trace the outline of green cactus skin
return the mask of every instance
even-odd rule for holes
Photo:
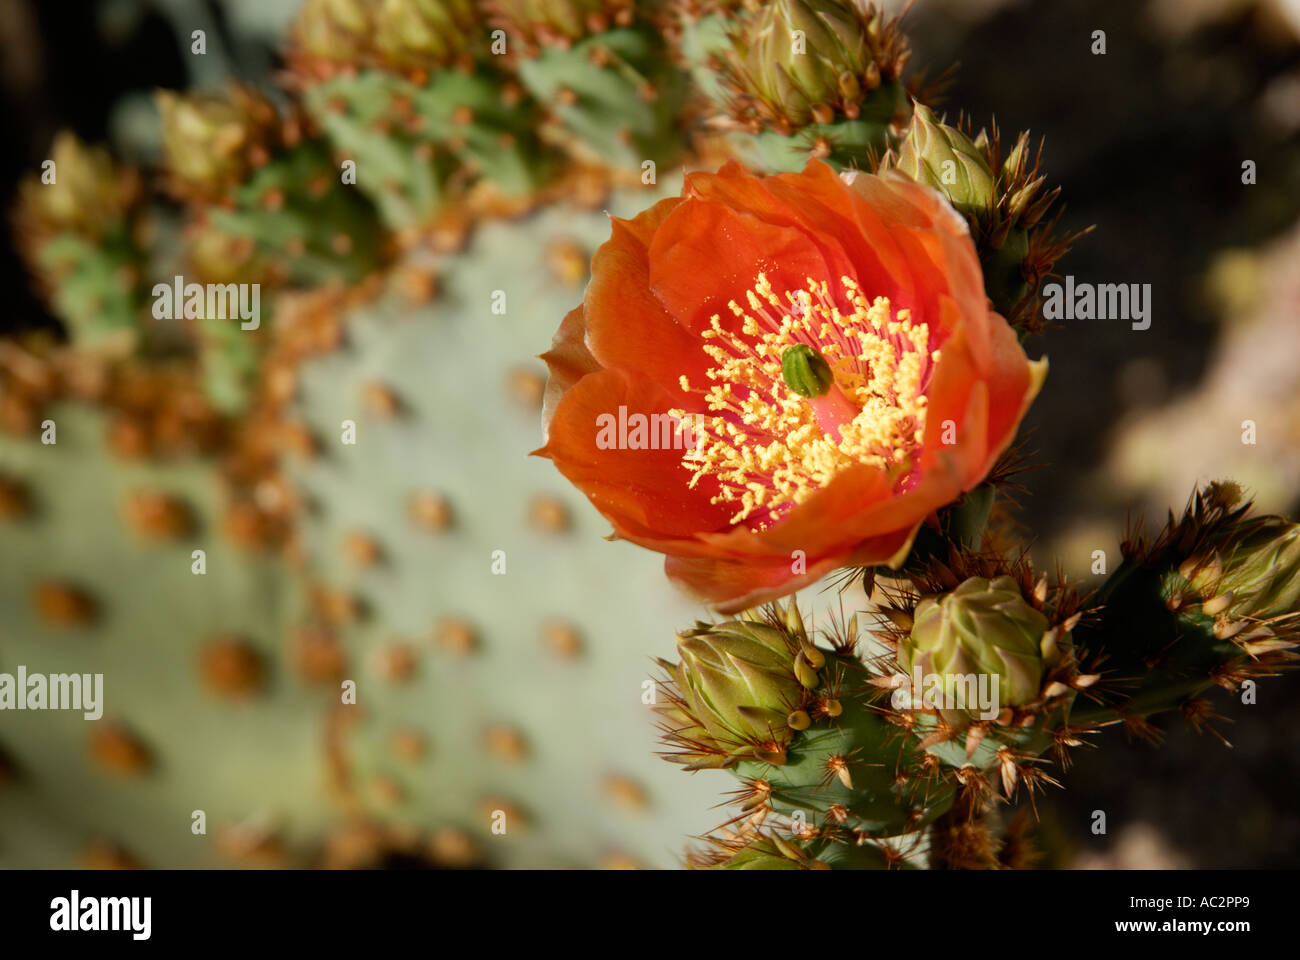
[[[927,784],[916,768],[919,751],[904,742],[879,710],[874,710],[856,697],[841,697],[843,712],[837,717],[823,719],[793,737],[786,764],[777,766],[756,761],[743,761],[735,771],[741,778],[765,780],[770,786],[772,809],[787,816],[802,810],[810,823],[823,823],[832,805],[843,807],[849,816],[839,824],[846,831],[859,830],[870,836],[884,838],[916,831],[948,810],[955,791],[947,784]],[[855,687],[853,676],[862,677],[861,665],[850,658],[834,658],[850,675],[844,681],[849,688]],[[850,787],[835,772],[833,758],[843,758]]]
[[[0,645],[0,671],[12,674],[20,663],[32,673],[103,673],[103,719],[87,720],[77,711],[5,711],[0,722],[0,746],[18,770],[12,782],[0,786],[0,862],[13,867],[77,866],[88,843],[111,842],[144,866],[230,866],[233,862],[217,846],[229,828],[263,819],[280,834],[288,863],[309,864],[315,844],[342,813],[325,792],[322,709],[332,692],[306,687],[286,663],[285,629],[292,611],[292,584],[278,562],[242,556],[214,531],[220,493],[214,472],[200,461],[163,466],[114,460],[104,449],[104,415],[66,404],[47,413],[57,426],[56,445],[0,438],[0,470],[32,492],[31,514],[0,523],[0,597],[7,619]],[[215,697],[202,681],[198,653],[212,639],[225,633],[244,638],[266,661],[266,690],[241,702]],[[194,532],[169,542],[150,543],[122,520],[121,499],[140,488],[180,497],[195,516]],[[153,758],[151,768],[135,776],[116,776],[95,766],[88,740],[109,724],[124,724]],[[91,624],[59,627],[41,618],[33,607],[33,588],[43,580],[72,583],[87,593],[98,609]],[[198,808],[207,812],[207,836],[191,834],[191,813]],[[193,549],[206,550],[206,575],[192,574]]]
[[[508,71],[498,66],[497,50],[480,12],[468,0],[440,3],[395,0],[389,3],[309,4],[301,9],[289,51],[294,81],[309,114],[325,130],[340,158],[355,160],[360,188],[375,202],[388,229],[401,232],[426,228],[444,206],[463,199],[473,186],[487,186],[500,197],[519,200],[531,197],[556,173],[554,158],[538,139],[542,111]]]
[[[364,70],[307,87],[303,103],[329,137],[338,158],[356,161],[358,188],[375,203],[386,226],[394,232],[428,226],[447,203],[464,193],[469,182],[482,176],[506,197],[524,197],[538,190],[554,172],[555,163],[535,138],[536,106],[525,97],[510,105],[503,75],[481,68],[471,74],[456,70],[438,71],[423,86],[381,69]],[[408,118],[418,121],[411,130],[393,122],[395,102],[409,102]]]
[[[690,84],[701,103],[716,106],[726,103],[726,95],[717,66],[730,46],[729,33],[733,23],[729,14],[713,10],[693,12],[688,9],[689,4],[677,4],[676,14],[674,51],[689,73]]]
[[[320,141],[307,141],[276,156],[234,191],[234,206],[230,209],[215,207],[206,211],[212,228],[228,237],[253,239],[256,247],[245,276],[258,276],[269,270],[282,275],[282,284],[305,289],[338,280],[354,284],[378,267],[383,257],[382,240],[373,226],[375,213],[355,188],[342,183],[338,165],[331,161]],[[200,277],[206,281],[213,273],[198,263]]]
[[[565,48],[545,47],[534,57],[522,59],[518,65],[519,79],[538,102],[552,105],[561,127],[551,135],[554,141],[568,144],[576,138],[578,156],[640,175],[645,160],[664,167],[678,157],[684,144],[679,125],[686,89],[686,76],[673,65],[660,31],[646,23],[606,30]]]
[[[839,170],[872,170],[876,159],[885,152],[892,141],[893,133],[906,119],[909,100],[901,83],[882,84],[864,104],[862,113],[857,120],[821,124],[811,123],[790,135],[765,130],[751,136],[739,137],[738,147],[751,165],[770,173],[801,171],[811,157],[819,157]]]
[[[447,143],[465,169],[491,183],[494,189],[507,197],[526,196],[539,190],[556,171],[556,159],[540,142],[536,132],[540,125],[538,104],[517,91],[502,73],[480,65],[473,74],[457,71],[446,71],[435,74],[428,85],[414,92],[412,99],[417,113],[428,125],[429,133],[437,143]],[[467,110],[470,118],[468,123],[461,123],[460,113]]]
[[[235,417],[246,411],[256,382],[262,350],[274,313],[274,293],[281,289],[306,289],[333,283],[356,284],[378,269],[391,255],[389,239],[376,227],[376,212],[357,186],[342,183],[339,166],[332,162],[323,141],[305,141],[276,155],[232,192],[232,205],[203,207],[192,222],[183,262],[160,275],[153,264],[154,278],[169,283],[174,275],[184,273],[187,283],[257,283],[261,286],[259,330],[246,331],[224,318],[200,317],[190,335],[210,401],[222,412]]]
[[[986,244],[980,248],[980,260],[987,293],[996,310],[1005,314],[1014,315],[1018,304],[1022,304],[1032,292],[1029,282],[1025,279],[1024,266],[1030,255],[1030,236],[1025,230],[1016,228],[1009,231],[1003,243],[996,247]]]
[[[88,347],[120,340],[133,344],[145,302],[138,248],[125,233],[118,232],[99,241],[68,233],[53,237],[41,246],[36,256],[36,270],[42,275],[54,278],[51,308],[69,324],[71,338]]]
[[[777,841],[770,835],[750,839],[748,843],[723,846],[708,859],[696,862],[695,865],[728,870],[810,870],[833,869],[884,869],[889,865],[885,854],[872,844],[860,845],[821,840],[804,843],[786,840]],[[911,864],[900,864],[901,869],[915,869]]]
[[[246,411],[256,382],[261,357],[258,342],[250,332],[241,330],[239,324],[226,319],[205,316],[198,321],[199,361],[204,393],[215,409],[226,415],[237,416]]]

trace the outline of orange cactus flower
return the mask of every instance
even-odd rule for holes
[[[1011,441],[1046,372],[1046,360],[1030,363],[1008,323],[987,305],[979,261],[964,219],[936,192],[898,173],[841,175],[815,159],[800,173],[758,177],[732,161],[718,172],[689,174],[681,196],[665,199],[631,220],[613,219],[612,237],[596,252],[584,303],[566,316],[545,359],[551,371],[542,411],[546,444],[540,449],[609,521],[618,536],[665,555],[668,576],[725,613],[794,592],[841,565],[901,565],[923,520],[980,483]]]

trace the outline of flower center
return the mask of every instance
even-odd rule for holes
[[[761,531],[851,466],[867,463],[886,470],[897,488],[908,482],[914,452],[924,436],[927,397],[923,393],[940,351],[929,349],[930,330],[925,323],[913,323],[907,308],[894,312],[885,296],[869,302],[853,280],[841,277],[846,313],[830,295],[829,284],[808,279],[806,288],[777,295],[764,273],[746,294],[747,310],[733,300],[727,305],[741,322],[740,331],[725,330],[718,315],[712,316],[703,349],[713,363],[706,375],[713,385],[695,388],[682,376],[681,389],[703,397],[710,413],[691,416],[696,443],[683,454],[682,466],[691,471],[691,489],[707,476],[715,478],[720,492],[710,502],[733,504],[737,510],[730,520]],[[686,410],[673,410],[673,416],[686,417]]]

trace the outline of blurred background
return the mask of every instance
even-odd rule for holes
[[[1051,374],[1026,423],[1039,466],[1024,476],[1023,522],[1036,536],[1034,558],[1092,584],[1092,551],[1105,550],[1115,563],[1125,523],[1144,514],[1156,525],[1202,481],[1230,475],[1250,488],[1265,511],[1300,513],[1300,117],[1300,1],[1273,0],[917,0],[907,20],[917,65],[959,63],[942,108],[1045,138],[1044,170],[1064,191],[1066,227],[1096,226],[1057,268],[1087,281],[1151,284],[1154,305],[1150,329],[1136,332],[1120,321],[1069,321],[1027,345],[1052,359]],[[517,720],[523,741],[542,742],[540,782],[587,777],[583,789],[533,805],[582,804],[601,796],[615,812],[586,823],[581,810],[520,862],[527,864],[673,865],[682,836],[707,830],[719,816],[708,808],[729,785],[721,776],[686,776],[657,760],[648,712],[625,708],[654,655],[670,656],[672,633],[697,613],[659,583],[657,559],[599,540],[603,526],[586,505],[540,468],[517,479],[512,510],[542,492],[572,512],[565,544],[550,566],[613,570],[628,583],[622,594],[592,598],[557,587],[592,650],[585,700],[539,704],[566,720],[546,728]],[[213,85],[229,75],[255,82],[279,68],[282,37],[298,6],[294,0],[0,0],[0,120],[7,148],[0,155],[0,209],[10,210],[18,177],[38,167],[60,127],[147,164],[157,153],[154,89]],[[1162,749],[1126,743],[1121,732],[1108,731],[1038,806],[1049,864],[1088,867],[1299,867],[1300,700],[1291,681],[1262,684],[1258,706],[1225,705],[1232,750],[1169,721]],[[0,863],[54,865],[150,844],[120,841],[111,818],[87,819],[55,787],[22,787],[21,762],[12,762],[13,785],[0,790]],[[61,332],[36,295],[12,241],[0,245],[0,281],[7,292],[0,333]],[[238,812],[240,751],[221,757],[232,782],[229,819],[244,863],[299,812],[289,800]],[[553,322],[539,322],[505,343],[511,364],[523,364],[545,347]],[[516,414],[498,439],[500,456],[527,451],[532,423]],[[445,863],[478,858],[450,832],[433,832]],[[208,56],[187,57],[188,36],[197,26],[208,33]],[[532,631],[545,603],[527,594],[517,601]],[[1111,834],[1093,838],[1086,826],[1096,808],[1108,812]],[[424,861],[390,839],[380,844],[396,862]],[[554,286],[542,292],[559,310],[577,294]],[[601,770],[577,772],[572,757],[598,754]],[[1244,160],[1256,162],[1257,184],[1243,190],[1240,171]],[[99,790],[96,780],[65,779],[59,790]],[[1106,31],[1107,55],[1089,54],[1094,30]],[[333,827],[332,814],[322,812],[300,834]],[[256,777],[276,777],[279,759],[261,760]],[[1257,424],[1257,443],[1242,444],[1242,420]],[[474,780],[469,754],[449,777]],[[0,667],[11,669],[6,638],[0,633]],[[517,656],[494,669],[530,669]],[[114,804],[124,817],[133,807],[125,795]],[[352,829],[336,845],[363,844]],[[497,749],[511,753],[510,735],[501,732]]]

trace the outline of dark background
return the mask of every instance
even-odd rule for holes
[[[1081,471],[1102,461],[1111,430],[1142,406],[1161,404],[1196,389],[1222,335],[1202,281],[1215,252],[1231,247],[1254,247],[1293,227],[1300,213],[1300,143],[1292,132],[1269,126],[1258,103],[1272,82],[1300,66],[1297,41],[1253,7],[1177,39],[1164,36],[1147,21],[1145,5],[1126,0],[1011,4],[983,22],[968,28],[923,2],[916,4],[911,32],[919,63],[962,62],[946,103],[950,112],[966,110],[982,123],[993,108],[1004,131],[1026,129],[1047,137],[1044,164],[1068,206],[1063,223],[1072,230],[1096,224],[1057,269],[1102,282],[1150,282],[1155,303],[1152,327],[1137,333],[1124,322],[1070,321],[1028,345],[1031,356],[1046,351],[1054,360],[1047,386],[1026,420],[1042,468],[1026,476],[1025,523],[1047,542],[1062,531],[1070,512],[1085,503],[1115,526],[1124,523],[1129,493]],[[1126,744],[1123,732],[1107,730],[1095,751],[1076,750],[1077,764],[1041,806],[1048,846],[1054,822],[1084,823],[1096,809],[1106,810],[1112,836],[1091,840],[1086,850],[1053,849],[1064,862],[1121,864],[1125,866],[1294,867],[1300,865],[1300,821],[1296,798],[1300,780],[1300,705],[1292,681],[1263,682],[1259,706],[1243,707],[1224,694],[1215,706],[1233,722],[1218,724],[1235,746],[1230,750],[1166,717],[1167,741],[1161,749]],[[1258,185],[1241,185],[1242,160],[1257,161]],[[1123,372],[1136,359],[1150,372],[1135,388]],[[1091,55],[1091,34],[1105,29],[1108,53]],[[1136,822],[1148,826],[1117,831],[1115,825]],[[1299,490],[1292,492],[1291,516],[1300,505]]]

